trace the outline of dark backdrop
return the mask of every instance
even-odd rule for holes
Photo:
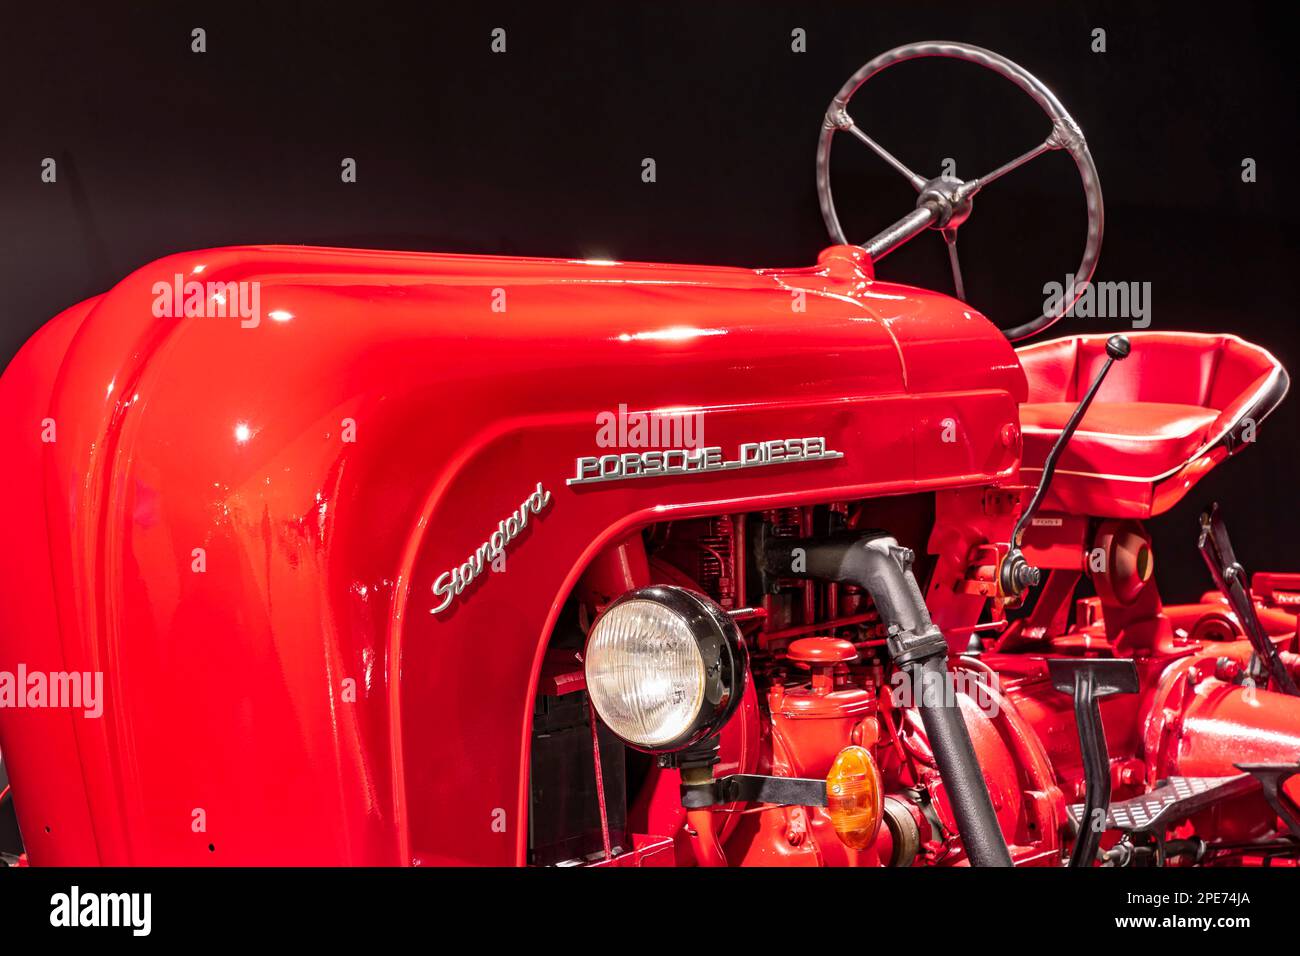
[[[4,362],[45,319],[156,257],[182,250],[240,243],[286,243],[768,266],[808,263],[826,242],[812,185],[815,142],[824,107],[848,74],[884,48],[918,39],[958,39],[993,48],[1041,76],[1087,133],[1105,192],[1108,227],[1097,279],[1152,283],[1152,329],[1229,330],[1268,347],[1293,369],[1300,367],[1293,301],[1298,256],[1285,191],[1295,187],[1297,82],[1287,33],[1268,7],[1236,3],[1211,12],[1198,5],[917,3],[463,4],[185,3],[18,4],[4,0],[0,42],[0,357]],[[965,177],[987,170],[1041,140],[1047,130],[1034,105],[1002,80],[964,63],[903,64],[872,82],[852,111],[861,124],[927,176],[948,156]],[[1081,193],[1069,159],[1057,152],[985,191],[961,238],[970,300],[1003,325],[1022,321],[1043,305],[1042,285],[1073,270],[1084,238]],[[1193,549],[1196,512],[1209,499],[1222,501],[1242,559],[1251,569],[1300,567],[1294,555],[1297,401],[1293,396],[1261,430],[1260,443],[1220,469],[1155,526],[1163,540],[1158,572],[1168,597],[1191,598],[1210,584]],[[912,189],[863,149],[843,139],[835,157],[837,194],[850,236],[860,241],[911,208]],[[949,290],[942,244],[930,234],[885,261],[882,276]],[[1122,322],[1075,319],[1055,331],[1123,328]],[[357,159],[358,182],[340,183],[341,158]],[[40,162],[58,160],[58,183],[40,182]],[[1258,182],[1242,183],[1241,162],[1249,156],[1258,163]],[[490,52],[490,31],[506,28],[507,53]],[[190,52],[193,27],[207,30],[207,53]],[[645,157],[657,160],[657,183],[640,181]],[[807,53],[790,50],[794,28],[806,30]],[[1095,28],[1106,30],[1106,53],[1092,52]]]

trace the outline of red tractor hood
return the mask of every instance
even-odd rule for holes
[[[737,404],[994,389],[1025,399],[1025,378],[1011,347],[981,315],[957,300],[915,288],[870,280],[868,267],[844,247],[828,249],[817,268],[773,270],[282,247],[239,247],[182,254],[159,260],[134,273],[105,295],[73,307],[37,334],[6,374],[6,402],[22,401],[28,390],[76,415],[61,426],[83,430],[100,451],[132,419],[167,420],[169,445],[194,432],[211,413],[215,430],[231,437],[239,422],[288,434],[325,408],[394,400],[410,388],[430,401],[426,426],[452,457],[470,435],[524,412],[711,407]]]
[[[176,863],[269,861],[381,863],[522,858],[525,834],[467,825],[460,845],[435,844],[435,818],[486,818],[485,790],[500,807],[524,814],[528,721],[542,648],[567,591],[602,544],[666,513],[695,514],[1018,481],[1017,406],[1027,391],[1015,352],[985,317],[950,297],[874,280],[854,249],[830,248],[815,267],[783,271],[254,246],[181,254],[145,266],[104,295],[68,309],[31,338],[0,380],[0,443],[5,455],[0,516],[10,539],[0,558],[0,669],[103,671],[105,710],[98,720],[61,710],[15,711],[0,726],[5,762],[52,817],[47,832],[25,833],[33,862]],[[600,439],[601,416],[666,409],[701,416],[703,442],[728,461],[748,442],[840,453],[765,467],[585,484],[571,482],[582,458],[625,453]],[[511,516],[523,521],[499,573],[483,574],[448,606],[436,587]],[[209,831],[189,827],[193,808],[205,808]],[[457,732],[434,733],[453,714]]]

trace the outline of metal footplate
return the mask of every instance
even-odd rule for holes
[[[1246,794],[1259,789],[1261,784],[1250,772],[1224,777],[1192,777],[1176,776],[1168,778],[1151,792],[1113,803],[1109,806],[1105,828],[1133,833],[1144,832],[1162,833],[1166,828],[1221,800]],[[1085,803],[1070,805],[1069,811],[1076,824],[1081,825],[1085,814]]]

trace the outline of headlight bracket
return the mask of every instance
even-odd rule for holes
[[[687,783],[685,773],[681,790],[682,805],[688,809],[701,809],[741,802],[786,806],[824,807],[828,805],[827,784],[825,779],[766,776],[754,774],[734,774],[694,784]]]

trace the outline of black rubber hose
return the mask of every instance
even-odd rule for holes
[[[911,680],[922,721],[952,809],[960,837],[973,867],[1010,867],[1012,863],[956,696],[947,666],[947,644],[931,620],[919,587],[910,569],[911,554],[883,531],[812,539],[773,538],[764,534],[758,539],[761,566],[770,577],[812,578],[859,585],[871,595],[877,611],[890,630],[890,654]]]
[[[922,668],[929,673],[909,675],[924,688],[936,688],[941,701],[937,707],[922,700],[919,711],[938,768],[944,783],[962,841],[973,866],[1010,867],[1012,863],[971,739],[959,706],[941,689],[951,683],[945,659],[931,658],[923,664],[910,666]]]

